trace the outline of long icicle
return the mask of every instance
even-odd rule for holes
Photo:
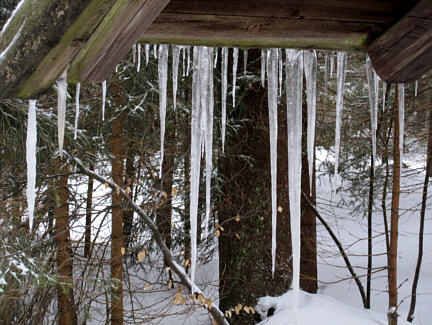
[[[272,253],[272,277],[274,277],[276,256],[276,237],[277,215],[277,148],[278,126],[277,103],[278,105],[278,76],[279,70],[278,49],[271,49],[269,53],[270,54],[268,72],[268,101],[269,119],[270,141],[270,153],[271,175],[271,187],[272,221],[272,245],[271,249]]]
[[[307,97],[307,153],[309,174],[310,184],[310,190],[312,193],[312,187],[314,155],[315,130],[316,118],[316,102],[317,80],[317,57],[315,51],[304,51],[304,63],[306,83]]]
[[[261,50],[261,83],[263,88],[265,86],[265,82],[266,66],[266,50]]]
[[[282,95],[283,79],[283,64],[282,49],[279,48],[278,51],[279,70],[279,97],[283,96]]]
[[[235,102],[236,84],[236,77],[238,65],[238,59],[239,49],[237,48],[233,48],[233,85],[232,87],[233,107],[235,107]]]
[[[80,83],[77,83],[76,86],[76,97],[75,102],[76,110],[75,114],[74,133],[74,140],[78,139],[77,138],[78,124],[79,120],[80,108]]]
[[[150,44],[145,44],[145,54],[146,66],[148,65],[150,53]]]
[[[246,77],[247,74],[247,70],[248,54],[248,49],[244,49],[243,56],[243,72]]]
[[[336,193],[336,189],[339,183],[339,175],[338,170],[339,164],[340,142],[340,136],[342,117],[343,103],[344,87],[346,72],[346,53],[338,52],[337,55],[337,88],[336,111],[336,116],[335,139],[335,152],[334,175],[335,185],[334,190]]]
[[[27,186],[26,191],[28,211],[29,227],[31,233],[33,225],[35,202],[36,180],[36,156],[37,134],[36,107],[36,100],[29,100],[28,120],[27,127],[26,152],[27,174]]]
[[[105,79],[102,83],[102,121],[106,120],[105,119],[105,113],[106,99],[107,83]]]
[[[400,130],[399,136],[399,140],[400,162],[400,170],[402,174],[403,151],[404,145],[404,135],[405,113],[405,106],[404,102],[405,96],[404,84],[398,84],[398,100],[399,108],[398,106],[399,114],[399,126]]]
[[[142,51],[141,44],[137,44],[137,72],[140,72],[141,64],[141,53]]]
[[[58,140],[59,152],[61,159],[63,155],[64,132],[65,128],[65,114],[66,106],[67,84],[67,69],[62,74],[57,81],[58,105],[58,111],[57,116],[58,122]]]
[[[221,58],[221,66],[222,72],[221,70],[222,78],[222,107],[221,112],[222,110],[222,116],[221,120],[222,128],[221,132],[222,134],[222,152],[224,152],[225,144],[226,122],[226,108],[227,90],[227,86],[228,52],[228,48],[224,47],[223,49],[222,47]]]
[[[368,84],[369,98],[370,111],[371,123],[372,150],[372,158],[375,163],[376,159],[376,137],[377,123],[378,101],[378,77],[373,67],[369,57],[367,55],[366,60],[366,68]],[[375,166],[375,164],[372,165]]]
[[[303,77],[303,56],[302,51],[292,50],[286,50],[286,85],[287,107],[288,149],[288,171],[289,189],[290,215],[291,233],[293,257],[293,278],[292,282],[293,294],[293,305],[294,325],[298,324],[299,295],[300,293],[300,253],[301,247],[300,224],[301,208],[300,210],[301,188],[301,157],[302,149],[301,145],[302,129],[302,99]]]
[[[172,58],[173,56],[172,63],[172,67],[173,73],[172,71],[173,79],[173,107],[175,111],[176,109],[176,100],[178,84],[178,72],[179,68],[180,52],[181,47],[173,45],[172,50]]]
[[[167,86],[168,64],[168,46],[165,44],[161,44],[159,47],[158,70],[159,92],[159,102],[160,124],[160,142],[161,146],[160,157],[160,165],[159,178],[163,177],[162,176],[162,167],[164,155],[164,148],[165,126],[166,113],[167,99]]]

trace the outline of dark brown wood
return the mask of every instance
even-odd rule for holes
[[[421,0],[413,9],[386,32],[370,45],[368,50],[368,54],[375,69],[380,77],[388,83],[401,83],[413,81],[417,79],[432,67],[432,62],[430,59],[430,54],[432,50],[432,1],[428,0]]]
[[[70,79],[76,81],[104,81],[114,70],[115,66],[124,56],[141,35],[165,7],[170,0],[120,0],[113,7],[99,27],[93,34],[80,53],[72,64],[70,74]]]

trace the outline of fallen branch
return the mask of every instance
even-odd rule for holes
[[[121,187],[97,174],[86,167],[80,159],[72,156],[66,152],[64,152],[65,155],[75,162],[75,163],[81,170],[85,174],[92,177],[100,182],[109,186],[112,190],[116,191],[133,210],[139,215],[149,228],[153,234],[156,241],[162,252],[167,263],[173,272],[177,274],[182,284],[192,293],[197,296],[204,295],[198,286],[190,280],[183,267],[180,266],[174,259],[162,238],[155,224],[146,214],[130,197]],[[209,312],[214,318],[218,325],[229,325],[229,323],[220,309],[213,304],[207,304],[207,308]]]

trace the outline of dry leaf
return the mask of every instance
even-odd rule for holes
[[[169,198],[168,197],[168,194],[164,191],[162,191],[162,194],[165,199]]]
[[[150,283],[146,283],[145,287],[144,285],[144,290],[146,290],[150,287]]]
[[[125,255],[125,248],[123,247],[121,247],[121,255]]]
[[[172,193],[172,195],[176,195],[178,193],[178,189],[176,187],[172,187],[171,195]]]
[[[105,183],[104,185],[106,189],[109,187],[108,183]]]
[[[171,289],[173,287],[173,283],[171,279],[168,284],[168,287]]]
[[[278,210],[279,213],[282,213],[283,209],[280,205],[277,210]]]
[[[154,171],[152,171],[151,174],[153,179],[155,179],[157,176],[156,172]]]
[[[218,230],[216,230],[216,236],[219,237],[220,235],[220,231]]]
[[[138,262],[142,262],[143,258],[144,260],[145,255],[145,251],[141,251],[139,252],[137,258],[138,256]]]
[[[126,187],[126,189],[125,190],[128,195],[132,192],[131,191],[130,187]]]
[[[240,222],[240,217],[238,214],[235,219],[237,222]]]
[[[240,237],[239,234],[235,233],[235,235],[240,241]]]

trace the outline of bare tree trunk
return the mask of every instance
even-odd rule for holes
[[[370,176],[368,206],[368,254],[367,276],[366,285],[367,283],[366,290],[366,299],[365,304],[363,308],[370,309],[371,299],[371,285],[372,263],[372,256],[373,252],[372,241],[372,223],[373,211],[374,193],[374,189],[375,171],[374,173],[375,164],[373,155],[371,155]]]
[[[93,177],[89,176],[87,193],[86,204],[86,209],[85,238],[84,253],[84,257],[89,257],[90,255],[91,239],[91,235],[92,219],[91,221],[92,213],[92,209],[93,187]],[[91,163],[90,168],[92,170],[94,169],[94,165],[92,164]]]
[[[122,198],[116,189],[112,191],[112,233],[111,264],[111,278],[116,281],[116,287],[113,291],[111,299],[111,324],[116,325],[123,324],[123,279],[122,264],[123,260],[122,251],[122,247],[124,250],[123,237],[123,217]],[[121,115],[114,117],[112,123],[111,148],[113,157],[112,164],[112,178],[114,183],[121,188],[123,185],[123,145],[122,141],[123,131],[123,119]],[[114,85],[116,96],[120,96],[120,90],[118,86]]]
[[[66,325],[77,324],[77,317],[74,306],[73,287],[73,259],[70,240],[69,207],[68,202],[69,191],[68,186],[68,176],[63,174],[65,171],[61,165],[62,163],[60,158],[57,158],[55,163],[56,165],[56,171],[61,175],[57,178],[54,191],[55,195],[55,208],[54,212],[56,220],[55,225],[55,231],[57,251],[56,255],[57,265],[57,270],[59,274],[59,283],[57,287],[58,297],[58,321],[60,325]]]
[[[423,244],[424,230],[425,214],[427,198],[429,179],[431,171],[432,165],[432,106],[430,106],[429,113],[429,130],[428,137],[427,160],[422,199],[420,217],[419,236],[418,257],[412,287],[410,308],[408,314],[407,320],[411,323],[414,318],[414,314],[416,302],[416,298],[417,288],[420,272],[422,262],[423,252]]]
[[[389,300],[388,323],[390,325],[397,325],[397,309],[398,303],[397,280],[397,262],[398,240],[399,201],[400,195],[400,161],[399,138],[400,129],[399,126],[398,93],[397,85],[395,85],[394,122],[395,123],[394,132],[393,171],[392,199],[391,210],[391,217],[390,240],[389,251],[387,252],[388,264],[388,280]]]

